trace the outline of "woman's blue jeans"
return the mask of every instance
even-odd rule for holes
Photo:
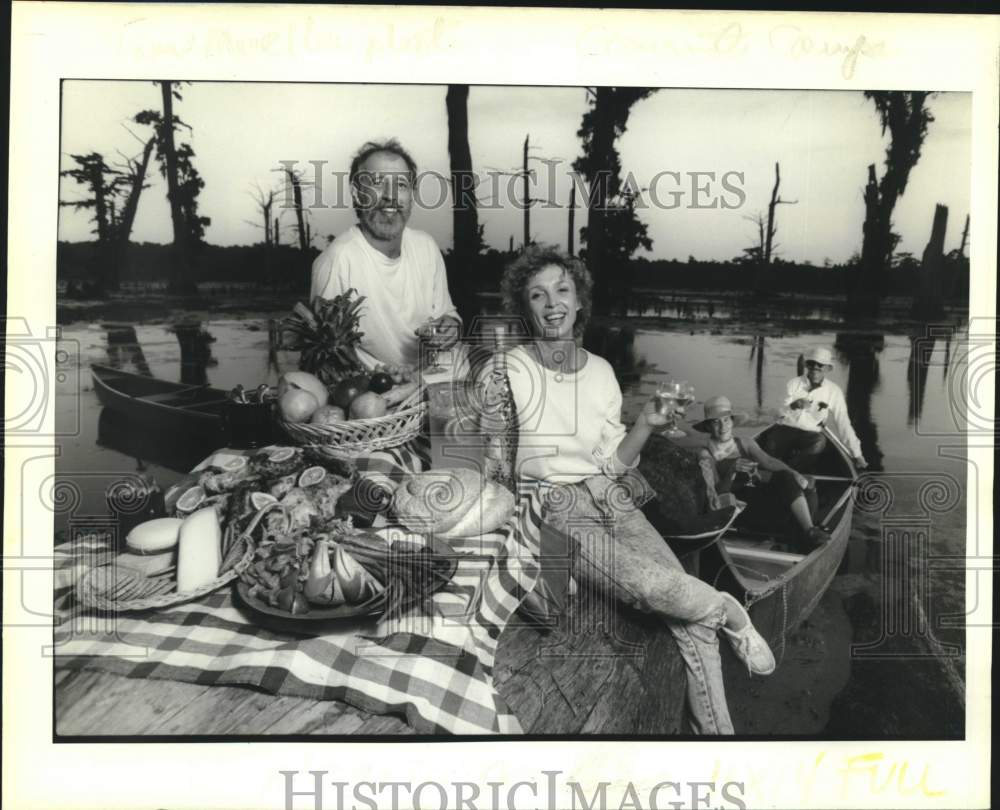
[[[688,670],[687,690],[692,729],[697,734],[732,735],[733,729],[727,706],[719,651],[718,630],[726,621],[725,603],[721,593],[702,581],[687,574],[666,542],[638,508],[651,496],[649,485],[635,472],[616,480],[599,474],[574,484],[554,486],[548,492],[544,517],[547,523],[574,539],[579,551],[574,561],[574,574],[579,580],[612,593],[617,600],[640,611],[661,617],[672,631]]]

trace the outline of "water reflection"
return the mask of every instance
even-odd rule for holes
[[[949,370],[951,360],[952,330],[947,330],[944,337],[944,359],[942,375],[942,381],[947,383]]]
[[[626,316],[697,322],[704,321],[756,322],[821,321],[837,321],[841,318],[833,305],[824,306],[799,298],[788,297],[737,301],[729,298],[716,299],[691,295],[664,296],[652,291],[634,291],[627,303]]]
[[[106,330],[107,348],[107,364],[115,369],[128,370],[128,366],[133,366],[138,373],[151,377],[151,372],[133,325],[110,323],[105,323],[101,325]]]
[[[103,407],[98,418],[97,445],[113,450],[134,460],[136,471],[145,471],[149,462],[184,474],[206,455],[204,442],[183,435],[167,434],[149,428],[148,424],[139,424],[120,413]]]
[[[763,379],[764,357],[764,347],[765,339],[763,335],[757,335],[752,338],[749,360],[752,364],[756,356],[756,363],[754,377],[755,381],[756,403],[759,412],[763,406]]]
[[[615,370],[616,375],[625,393],[638,389],[642,376],[649,368],[649,364],[643,356],[638,355],[635,346],[636,329],[628,327],[618,327],[592,323],[587,327],[583,339],[584,348],[606,359]]]
[[[872,397],[880,385],[880,371],[878,355],[885,349],[885,335],[880,333],[838,333],[834,347],[848,365],[848,375],[845,397],[851,422],[861,443],[862,451],[872,471],[883,471],[883,455],[878,442],[878,431],[872,415]]]
[[[195,385],[204,385],[208,383],[207,372],[207,367],[218,365],[217,359],[212,357],[211,344],[215,342],[215,338],[204,328],[199,321],[178,323],[171,327],[177,338],[180,347],[181,359],[181,383]]]
[[[920,421],[923,412],[924,396],[930,360],[934,350],[936,342],[935,337],[924,335],[917,336],[910,335],[910,353],[907,364],[907,384],[909,404],[907,418],[907,425],[912,426]]]

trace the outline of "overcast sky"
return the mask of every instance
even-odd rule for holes
[[[781,197],[798,203],[778,207],[778,254],[787,260],[844,261],[860,248],[866,166],[876,162],[881,176],[885,145],[873,104],[859,92],[661,89],[634,106],[619,146],[623,168],[647,191],[640,214],[654,243],[649,258],[731,259],[756,240],[756,228],[747,218],[766,210],[774,179],[774,162],[781,162]],[[197,83],[183,86],[175,111],[194,131],[180,135],[191,142],[205,186],[199,198],[199,213],[212,219],[205,239],[219,246],[262,242],[258,210],[249,192],[253,184],[277,187],[279,160],[294,160],[312,177],[312,161],[323,161],[323,202],[332,207],[311,212],[316,246],[353,224],[353,212],[342,206],[333,172],[347,170],[351,156],[365,140],[397,136],[428,176],[419,188],[424,206],[415,206],[411,225],[431,232],[444,250],[451,246],[451,199],[435,207],[449,170],[444,86],[406,86],[234,83]],[[519,169],[525,135],[530,135],[533,156],[562,162],[555,166],[532,160],[539,177],[531,193],[557,205],[531,211],[531,237],[566,246],[571,161],[580,154],[579,126],[587,105],[584,88],[471,87],[469,98],[469,136],[474,167],[480,173]],[[969,206],[971,94],[945,93],[928,102],[935,117],[905,193],[896,206],[893,223],[903,239],[898,249],[920,255],[929,237],[935,202],[950,207],[946,249],[956,248]],[[137,154],[142,148],[122,124],[147,137],[130,119],[141,109],[160,107],[160,90],[150,82],[65,81],[62,104],[62,168],[74,166],[68,155],[99,151],[110,161]],[[497,208],[479,212],[488,245],[502,249],[523,239],[523,212],[507,200],[507,178],[484,181],[478,196],[496,201]],[[164,184],[153,164],[150,188],[143,193],[132,235],[133,241],[168,242],[172,236]],[[59,239],[73,241],[91,239],[90,212],[60,209]],[[83,199],[84,190],[64,177],[60,195],[62,200]],[[292,241],[292,214],[283,214],[284,242]],[[586,224],[586,212],[578,194],[577,228]],[[695,179],[704,191],[693,194],[692,172],[715,172]],[[717,200],[718,208],[694,209]],[[720,185],[726,173],[730,190]]]

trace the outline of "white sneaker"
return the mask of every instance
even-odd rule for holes
[[[731,644],[737,657],[747,665],[750,674],[763,675],[769,675],[775,670],[776,664],[773,654],[766,641],[754,627],[745,609],[731,594],[723,593],[729,611],[731,604],[737,612],[742,613],[745,620],[744,626],[739,630],[732,630],[724,625],[721,629]]]

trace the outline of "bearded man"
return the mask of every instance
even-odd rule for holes
[[[421,338],[429,349],[447,349],[457,341],[462,323],[448,291],[444,260],[432,236],[406,226],[411,214],[417,170],[414,160],[395,138],[382,142],[367,142],[356,154],[349,169],[352,201],[359,222],[335,239],[312,263],[311,297],[331,298],[353,288],[366,299],[361,309],[362,340],[357,353],[367,367],[418,365]]]

